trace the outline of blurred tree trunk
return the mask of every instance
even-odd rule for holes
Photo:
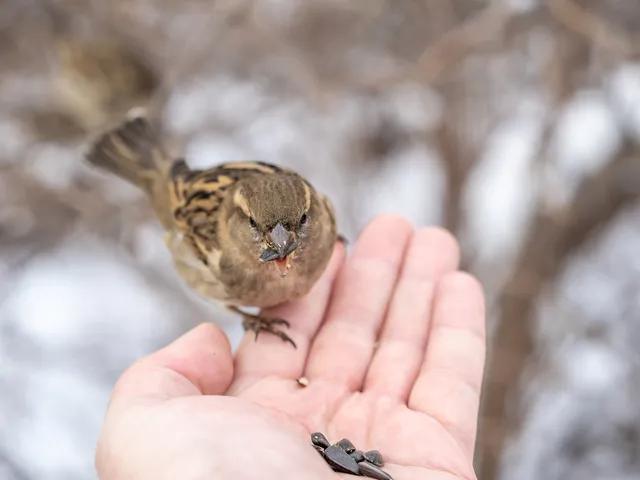
[[[518,433],[520,421],[510,403],[518,393],[521,377],[529,358],[534,350],[533,334],[536,305],[544,286],[555,280],[571,256],[612,220],[619,211],[640,196],[640,148],[627,142],[611,163],[596,175],[588,179],[580,186],[571,205],[562,212],[539,212],[534,220],[530,238],[523,248],[513,274],[499,302],[499,321],[486,371],[482,416],[477,444],[482,453],[478,477],[482,480],[498,479],[501,459],[507,440]]]

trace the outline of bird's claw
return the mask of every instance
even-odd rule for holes
[[[282,339],[283,341],[291,343],[294,348],[297,348],[295,342],[285,333],[281,330],[276,328],[275,325],[283,325],[287,328],[290,328],[290,324],[287,320],[279,318],[271,318],[254,315],[250,315],[244,314],[243,328],[246,331],[250,330],[255,332],[255,342],[258,339],[259,333],[263,331],[274,335]]]

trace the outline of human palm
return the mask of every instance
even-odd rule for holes
[[[456,270],[458,261],[457,245],[451,236],[436,228],[414,231],[406,221],[393,216],[380,216],[366,228],[345,262],[343,246],[338,245],[326,273],[307,297],[265,313],[289,319],[297,350],[273,336],[262,334],[256,343],[252,334],[246,335],[233,359],[226,336],[214,325],[203,324],[165,348],[136,363],[121,377],[114,391],[100,439],[96,458],[99,475],[104,480],[134,479],[291,478],[339,478],[310,445],[310,432],[321,431],[333,442],[348,437],[360,450],[379,449],[386,462],[384,469],[396,479],[475,479],[472,462],[485,348],[484,304],[481,290],[474,279]],[[302,388],[295,379],[306,375],[310,385]]]

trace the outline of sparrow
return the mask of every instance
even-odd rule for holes
[[[85,158],[91,166],[113,174],[135,185],[145,193],[156,216],[165,231],[164,242],[171,253],[175,270],[188,286],[202,296],[242,316],[244,331],[255,331],[255,341],[261,331],[276,335],[296,348],[295,342],[277,325],[291,326],[285,319],[246,314],[239,307],[272,307],[307,294],[326,268],[336,241],[347,242],[338,232],[334,207],[327,197],[315,189],[305,178],[291,170],[269,163],[257,161],[235,161],[204,169],[191,169],[184,158],[169,156],[158,131],[144,113],[134,109],[120,124],[98,136],[91,144]]]

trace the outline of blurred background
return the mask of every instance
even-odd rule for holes
[[[480,277],[488,297],[490,344],[476,462],[479,480],[630,479],[640,475],[640,242],[640,2],[628,0],[369,0],[361,2],[330,0],[58,0],[0,0],[0,480],[94,480],[93,451],[109,395],[116,378],[134,360],[162,346],[202,321],[215,321],[226,328],[235,345],[243,332],[238,319],[209,306],[184,288],[174,272],[158,226],[140,193],[124,182],[88,169],[81,160],[89,140],[135,105],[145,105],[160,112],[169,139],[194,167],[254,158],[295,168],[335,201],[342,230],[351,240],[377,212],[399,211],[418,225],[443,225],[457,234],[463,249],[463,268]]]

